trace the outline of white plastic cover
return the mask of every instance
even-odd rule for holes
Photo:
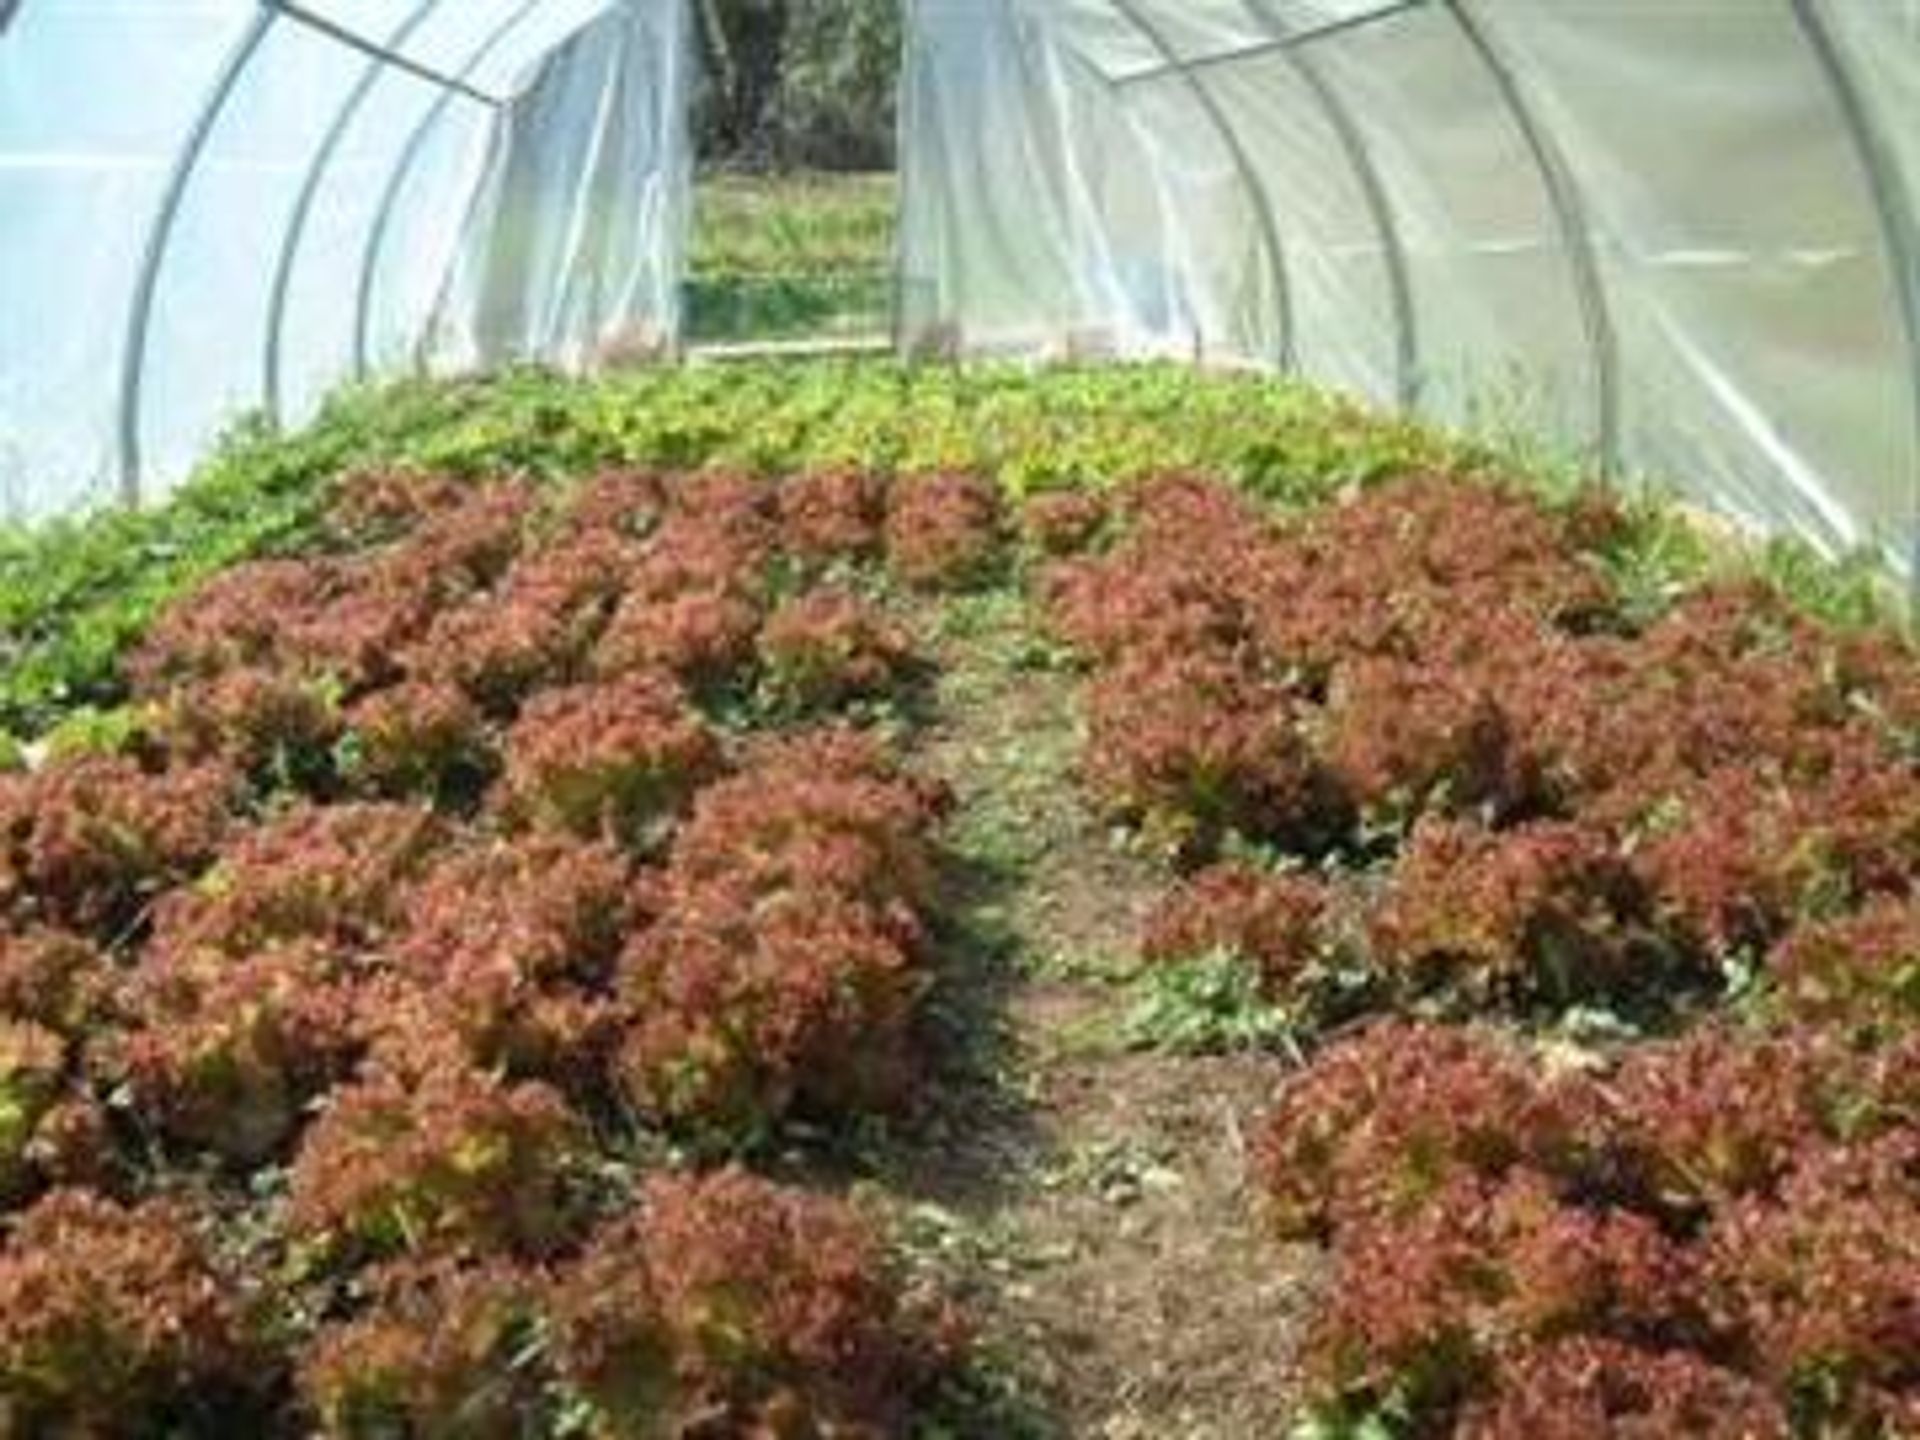
[[[1904,0],[913,0],[903,101],[902,344],[911,353],[1181,356],[1286,369],[1449,424],[1543,434],[1610,470],[1657,475],[1732,517],[1833,550],[1875,544],[1907,571],[1920,519],[1920,251],[1913,200],[1920,187],[1920,5]]]
[[[0,516],[32,518],[165,490],[239,412],[258,407],[297,422],[343,377],[406,365],[486,365],[530,358],[570,367],[670,344],[678,327],[677,283],[691,200],[687,115],[691,55],[683,0],[24,0],[0,29]]]
[[[1873,543],[1907,573],[1920,525],[1920,2],[1891,0],[912,0],[902,114],[901,341],[908,352],[1174,356],[1291,370],[1446,423],[1545,433],[1606,468],[1668,478],[1724,513],[1834,549]],[[160,492],[240,409],[300,419],[339,378],[398,368],[462,368],[532,358],[574,368],[672,346],[689,203],[687,0],[0,0],[0,515],[31,517]]]

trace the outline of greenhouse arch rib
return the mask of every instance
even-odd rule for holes
[[[504,103],[502,98],[488,93],[469,83],[465,77],[451,76],[411,58],[399,50],[395,41],[377,43],[294,0],[258,0],[263,4],[320,35],[365,55],[382,65],[389,65],[438,88],[455,91],[481,104],[496,108]]]
[[[1568,255],[1575,291],[1595,369],[1598,463],[1602,478],[1613,475],[1619,464],[1619,389],[1617,337],[1592,240],[1583,192],[1529,104],[1515,74],[1469,0],[1441,1],[1494,83],[1511,118],[1533,158]]]
[[[375,56],[351,90],[323,138],[304,177],[277,258],[269,301],[263,368],[263,396],[268,413],[277,425],[282,419],[281,378],[282,337],[293,270],[312,207],[331,160],[386,67],[383,57]],[[384,49],[397,52],[437,8],[442,0],[421,0],[388,36]]]
[[[229,50],[169,170],[158,211],[146,239],[130,305],[122,358],[118,412],[118,456],[121,499],[130,506],[139,504],[141,461],[139,415],[147,339],[159,273],[163,265],[180,205],[203,150],[231,94],[278,17],[278,12],[264,5],[256,9],[243,32]]]
[[[1245,9],[1255,22],[1275,36],[1277,46],[1314,99],[1338,139],[1357,182],[1380,241],[1396,331],[1396,399],[1402,411],[1416,412],[1419,404],[1419,346],[1411,282],[1404,243],[1390,197],[1361,130],[1337,90],[1299,41],[1327,32],[1296,32],[1261,0],[1244,0]]]
[[[1916,434],[1916,451],[1920,454],[1920,234],[1916,234],[1914,202],[1875,113],[1858,84],[1850,62],[1832,34],[1819,0],[1787,0],[1832,91],[1870,191],[1900,306],[1909,359],[1909,390]],[[1907,543],[1909,605],[1920,614],[1920,474],[1915,474]]]
[[[1191,92],[1224,147],[1253,206],[1262,244],[1268,255],[1279,308],[1280,350],[1277,360],[1281,371],[1291,372],[1297,369],[1291,282],[1287,260],[1272,206],[1244,145],[1203,78],[1193,73],[1186,59],[1180,55],[1135,0],[1109,0],[1114,10],[1151,45]]]
[[[459,92],[443,91],[409,135],[384,186],[362,250],[359,279],[356,290],[353,335],[354,377],[364,379],[369,370],[369,332],[373,281],[385,245],[394,207],[429,137]],[[456,75],[464,81],[470,80],[504,40],[549,0],[524,0],[485,35]]]

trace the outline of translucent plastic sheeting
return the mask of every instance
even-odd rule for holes
[[[1646,472],[1755,527],[1796,534],[1827,550],[1874,544],[1909,575],[1920,505],[1920,248],[1913,198],[1920,183],[1920,5],[1900,0],[1227,0],[918,0],[912,7],[903,111],[902,344],[911,353],[1180,355],[1289,370],[1450,424],[1546,436],[1605,472]]]
[[[635,9],[608,13],[556,51],[496,136],[467,227],[477,239],[459,258],[439,299],[428,339],[432,363],[464,369],[517,357],[582,369],[611,354],[642,359],[665,352],[677,326],[688,152],[681,85],[661,85],[661,76],[684,63],[687,38]]]
[[[1246,184],[1248,159],[1208,109],[1212,102],[1186,86],[1157,91],[1138,105],[1117,105],[1107,74],[1083,46],[1052,43],[1040,18],[1013,0],[923,0],[915,15],[912,59],[903,92],[902,315],[909,347],[1061,353],[1195,355],[1227,346],[1277,360],[1286,346],[1285,298],[1266,209]],[[1142,33],[1095,6],[1076,8],[1084,39],[1106,44],[1137,42],[1136,63],[1152,63],[1159,53]]]
[[[678,324],[676,284],[691,200],[686,114],[690,80],[687,0],[25,0],[0,34],[0,515],[28,519],[164,491],[238,414],[256,407],[297,422],[342,378],[405,367],[485,366],[528,358],[571,367],[671,345]]]

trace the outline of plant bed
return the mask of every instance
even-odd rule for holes
[[[1083,782],[1175,871],[1228,854],[1254,857],[1199,870],[1155,910],[1140,938],[1150,968],[1238,959],[1292,1047],[1310,1052],[1265,1123],[1253,1169],[1280,1237],[1324,1246],[1333,1270],[1302,1345],[1304,1403],[1318,1434],[1517,1435],[1535,1418],[1559,1434],[1899,1435],[1920,1402],[1912,1296],[1920,1282],[1920,1116],[1910,1107],[1920,1032],[1901,993],[1913,970],[1910,897],[1920,866],[1920,773],[1913,769],[1909,694],[1920,667],[1894,638],[1817,621],[1764,582],[1706,585],[1658,612],[1628,601],[1612,557],[1634,517],[1597,499],[1562,507],[1437,476],[1410,476],[1301,517],[1274,519],[1204,481],[1169,476],[1127,496],[1119,538],[1105,555],[1066,562],[1044,582],[1056,628],[1090,668]],[[1371,1011],[1378,1019],[1320,1050],[1317,1032]],[[1159,1020],[1165,1043],[1179,1044],[1178,1016]]]
[[[884,480],[779,489],[754,475],[619,472],[568,487],[369,476],[342,489],[324,519],[326,554],[236,567],[174,603],[125,662],[138,709],[23,773],[1,777],[0,1202],[19,1229],[0,1245],[0,1428],[120,1430],[137,1410],[195,1433],[245,1418],[257,1433],[377,1434],[423,1427],[689,1433],[894,1433],[960,1363],[963,1331],[937,1298],[904,1289],[877,1229],[845,1204],[736,1173],[675,1170],[771,1152],[802,1123],[844,1129],[916,1107],[943,863],[937,837],[945,792],[909,773],[896,752],[904,714],[885,708],[921,669],[912,637],[884,612]],[[697,617],[716,592],[739,609],[741,643]],[[89,1249],[100,1264],[97,1312],[77,1280]],[[742,1303],[752,1336],[718,1316]]]
[[[247,441],[219,463],[278,502],[260,531],[195,497],[133,531],[221,537],[190,564],[121,555],[101,572],[144,577],[104,628],[82,586],[20,624],[17,651],[75,667],[12,676],[0,702],[36,741],[0,790],[0,1430],[199,1433],[1126,1434],[1904,1434],[1916,1417],[1916,864],[1920,862],[1920,666],[1827,571],[1710,574],[1658,510],[1581,494],[1551,500],[1490,479],[1491,459],[1284,389],[1166,375],[908,377],[876,369],[630,378],[576,388],[533,375],[361,401],[286,448]],[[107,530],[48,540],[48,575]]]

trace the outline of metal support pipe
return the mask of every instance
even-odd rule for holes
[[[1376,24],[1430,4],[1433,0],[1395,0],[1375,10],[1342,17],[1304,30],[1290,30],[1269,40],[1187,58],[1172,64],[1163,64],[1132,71],[1113,77],[1115,86],[1125,87],[1162,78],[1181,69],[1190,75],[1204,69],[1234,65],[1270,56],[1279,52],[1296,52],[1319,42]]]
[[[149,228],[130,301],[119,389],[118,453],[120,497],[127,505],[139,504],[141,464],[139,417],[146,348],[158,280],[181,204],[200,157],[234,89],[273,26],[278,12],[264,6],[254,11],[245,30],[229,50],[171,166],[154,219]]]
[[[263,393],[267,411],[277,425],[282,419],[281,352],[287,306],[293,270],[311,211],[328,167],[348,131],[388,64],[381,54],[374,56],[344,101],[314,155],[302,183],[284,235],[274,271],[265,330],[266,341],[263,359]],[[441,0],[421,0],[390,34],[382,52],[391,52],[406,43],[437,7]]]
[[[391,39],[384,44],[373,41],[353,30],[292,0],[259,0],[263,5],[325,37],[363,54],[380,64],[399,69],[433,86],[458,93],[477,103],[496,108],[505,103],[503,99],[470,85],[464,76],[451,76],[411,58],[398,49],[399,41]]]
[[[892,350],[897,359],[912,360],[907,353],[906,336],[908,223],[912,213],[910,184],[915,168],[915,152],[910,143],[918,112],[918,0],[902,0],[901,28],[897,63],[900,89],[895,115],[896,177],[895,226],[892,238],[891,327]]]
[[[1920,454],[1920,233],[1916,229],[1913,199],[1891,143],[1838,41],[1818,0],[1789,0],[1791,9],[1825,77],[1846,128],[1874,208],[1901,316],[1908,353],[1908,387],[1913,409],[1916,451]],[[1910,481],[1913,511],[1907,541],[1909,615],[1920,615],[1920,466]]]
[[[1165,35],[1134,0],[1112,0],[1115,9],[1150,43],[1168,65],[1177,69],[1229,157],[1252,205],[1261,243],[1266,251],[1276,291],[1280,325],[1279,369],[1289,373],[1297,368],[1291,284],[1284,248],[1268,196],[1259,178],[1258,172],[1233,126],[1202,77],[1191,74]]]
[[[1308,89],[1338,140],[1363,197],[1381,247],[1396,335],[1395,382],[1397,402],[1402,411],[1413,413],[1419,408],[1419,351],[1417,323],[1406,251],[1392,203],[1359,124],[1314,57],[1297,43],[1280,48],[1291,68]],[[1255,21],[1284,39],[1289,37],[1287,22],[1267,9],[1262,0],[1245,0],[1246,8]]]
[[[1565,248],[1595,373],[1596,445],[1601,478],[1610,478],[1617,469],[1619,457],[1619,398],[1617,340],[1595,250],[1582,191],[1529,104],[1510,65],[1467,0],[1441,0],[1497,88],[1503,104],[1533,158]]]

